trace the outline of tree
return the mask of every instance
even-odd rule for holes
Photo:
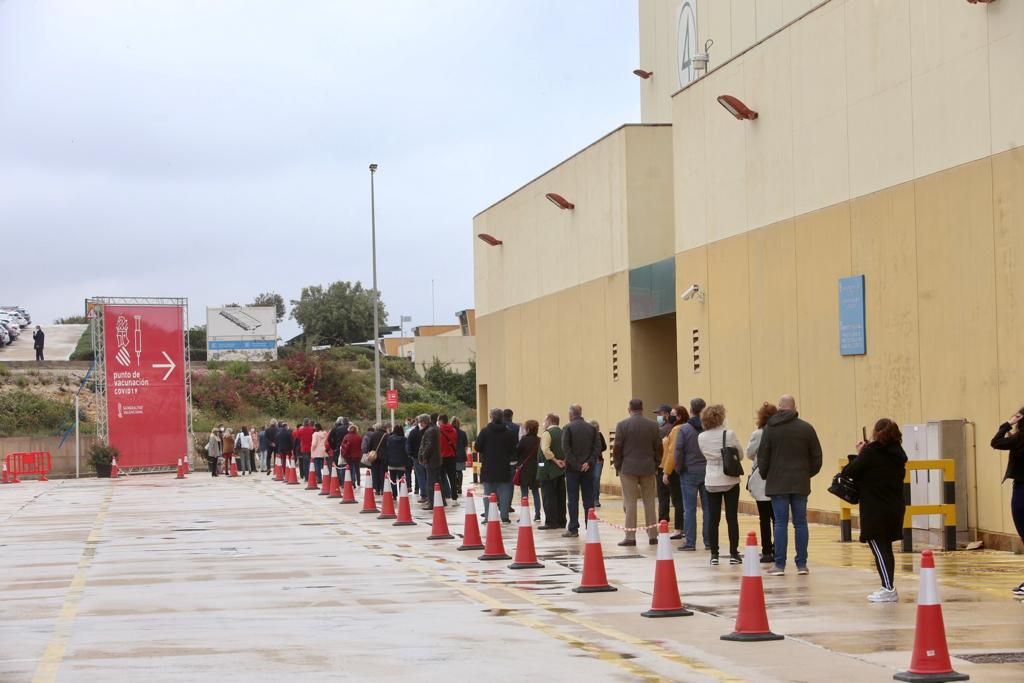
[[[424,384],[429,388],[450,395],[470,407],[476,408],[476,369],[475,360],[470,360],[470,369],[464,373],[458,373],[449,369],[448,365],[435,358],[432,364],[428,365],[424,362]]]
[[[353,283],[339,281],[332,283],[325,288],[319,285],[304,287],[299,300],[292,300],[291,318],[297,321],[302,327],[308,344],[313,345],[327,344],[340,345],[372,339],[373,333],[373,290],[364,289],[360,282]],[[378,302],[379,322],[382,326],[387,320],[383,302]]]
[[[188,339],[190,356],[190,360],[197,361],[203,361],[207,360],[207,332],[206,325],[198,325],[188,329]]]
[[[285,301],[281,295],[273,292],[265,292],[256,296],[251,305],[254,306],[273,306],[276,310],[276,318],[277,322],[281,322],[284,318],[286,312]]]

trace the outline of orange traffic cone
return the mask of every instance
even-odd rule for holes
[[[400,479],[399,486],[399,504],[397,520],[392,524],[396,526],[416,525],[411,516],[411,510],[407,485],[404,476]]]
[[[605,592],[618,591],[615,587],[608,585],[605,569],[602,549],[599,536],[596,512],[592,507],[588,512],[583,567],[580,585],[571,590],[578,593]]]
[[[381,513],[378,515],[377,519],[397,519],[394,506],[392,484],[389,473],[385,471],[385,476],[384,485],[382,493],[382,498]]]
[[[468,550],[483,550],[484,546],[481,538],[472,487],[467,492],[464,503],[465,517],[463,539],[463,543],[457,549],[461,551]]]
[[[118,478],[120,475],[120,469],[119,469],[116,456],[113,456],[111,464],[111,478]],[[45,474],[41,477],[41,481],[46,481]]]
[[[351,466],[345,466],[344,473],[343,498],[340,504],[353,504],[357,503],[354,492],[354,488],[352,478],[352,471]]]
[[[310,467],[307,479],[307,485],[305,490],[318,490],[320,487],[317,482],[316,473],[315,467]]]
[[[497,497],[496,493],[491,493],[489,498],[488,505],[486,540],[485,550],[483,555],[479,556],[479,560],[503,560],[512,559],[505,551],[501,531],[500,513],[498,508]]]
[[[440,483],[435,483],[434,489],[433,516],[431,534],[427,540],[453,539],[454,537],[450,532],[447,523],[445,512],[445,508]]]
[[[183,470],[183,474],[187,475],[191,472],[190,467],[187,456],[182,458]]]
[[[914,646],[909,670],[894,674],[894,680],[932,682],[969,680],[969,676],[953,671],[949,655],[935,573],[934,555],[930,549],[924,549],[921,555],[920,577]]]
[[[326,496],[330,494],[332,476],[331,478],[331,468],[329,463],[323,466],[321,473],[323,484],[319,494],[320,495]]]
[[[5,460],[2,466],[2,484],[6,484],[11,483],[9,480],[8,466]]]
[[[281,455],[275,455],[274,463],[274,467],[273,480],[278,482],[283,481],[284,477],[283,472],[283,461]]]
[[[287,484],[292,485],[298,485],[299,483],[297,473],[297,466],[296,461],[294,457],[289,457],[289,468],[287,478]]]
[[[233,478],[239,476],[236,460],[234,455],[229,456],[230,460],[229,472],[229,476]]]
[[[185,478],[183,470],[183,459],[179,457],[177,465],[177,472],[176,479],[183,479]]]
[[[765,604],[765,599],[760,566],[757,536],[755,532],[749,532],[747,539],[743,564],[743,573],[740,590],[739,607],[733,633],[721,636],[721,640],[749,642],[758,641],[781,640],[784,636],[775,634],[770,631]]]
[[[667,520],[662,520],[659,525],[659,532],[653,593],[651,609],[640,614],[645,617],[661,617],[692,616],[692,612],[683,608],[680,597],[668,528]]]
[[[372,475],[366,476],[369,472],[369,469],[364,475],[363,481],[364,497],[363,506],[359,514],[378,514],[379,511],[376,505],[373,487],[372,486]]]
[[[336,466],[331,477],[330,492],[328,497],[334,499],[342,497],[340,481],[340,475],[339,470]]]
[[[523,497],[518,523],[518,535],[514,561],[509,567],[510,569],[543,568],[544,565],[537,561],[529,502],[528,497]]]

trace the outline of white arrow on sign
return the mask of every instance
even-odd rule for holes
[[[175,368],[176,366],[173,361],[165,351],[161,352],[165,358],[168,362],[165,364],[153,364],[152,367],[155,368],[167,368],[167,371],[164,376],[162,380],[166,381]]]

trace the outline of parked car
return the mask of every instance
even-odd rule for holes
[[[0,348],[4,347],[10,344],[11,340],[8,332],[6,328],[0,325]]]
[[[23,320],[23,325],[20,320],[18,324],[22,327],[26,327],[31,324],[31,316],[24,308],[17,306],[0,306],[0,313],[9,313]]]
[[[0,314],[0,326],[5,327],[12,340],[16,340],[20,334],[20,327],[19,323],[15,321],[15,319],[7,315]]]

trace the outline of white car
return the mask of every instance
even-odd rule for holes
[[[31,323],[31,317],[25,310],[19,307],[9,306],[4,307],[0,307],[0,315],[8,315],[14,317],[21,328],[27,328]]]
[[[6,328],[12,341],[17,339],[20,333],[20,325],[16,318],[6,315],[0,315],[0,324]]]
[[[10,344],[11,340],[9,334],[5,326],[0,325],[0,347],[2,347]]]

